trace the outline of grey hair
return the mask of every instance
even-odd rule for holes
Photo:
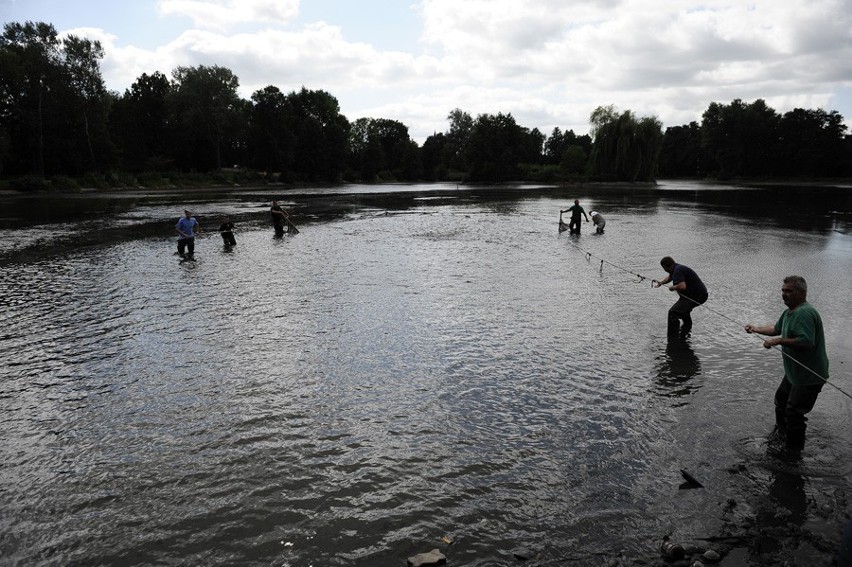
[[[806,295],[807,293],[807,284],[804,278],[796,275],[784,277],[783,283],[792,285],[795,289]]]

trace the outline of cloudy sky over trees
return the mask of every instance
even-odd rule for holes
[[[852,0],[669,1],[665,0],[145,0],[110,1],[0,0],[2,22],[42,21],[52,23],[61,34],[70,33],[101,41],[106,54],[100,65],[108,89],[122,93],[143,73],[159,71],[169,76],[177,66],[218,65],[231,69],[240,81],[239,93],[246,99],[256,90],[272,84],[286,92],[305,88],[326,90],[339,100],[342,113],[351,120],[363,117],[386,118],[403,122],[419,144],[433,132],[447,130],[447,114],[456,107],[472,114],[510,112],[521,125],[548,133],[555,127],[587,133],[592,110],[610,104],[644,115],[656,115],[666,127],[698,121],[711,102],[763,99],[780,113],[799,107],[839,111],[849,125],[852,114]]]

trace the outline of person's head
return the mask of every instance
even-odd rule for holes
[[[272,206],[278,206],[279,202],[277,200],[272,202]]]
[[[187,208],[184,212],[186,218],[190,218],[192,214],[193,213],[189,210]]]
[[[666,272],[671,273],[675,265],[675,261],[671,256],[667,256],[661,259],[660,263],[662,267]]]
[[[790,308],[794,308],[805,302],[807,297],[807,284],[804,278],[800,276],[793,275],[784,278],[781,290],[782,299],[785,305]]]
[[[577,199],[575,199],[574,202],[575,205],[579,205],[579,200]]]
[[[230,216],[225,216],[223,219],[223,221],[227,223],[230,222]]]

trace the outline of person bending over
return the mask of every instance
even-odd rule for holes
[[[679,338],[684,340],[690,336],[692,325],[691,311],[696,307],[706,302],[708,298],[708,293],[706,287],[694,270],[682,264],[677,264],[672,257],[668,256],[661,259],[661,265],[668,275],[660,281],[652,280],[652,285],[659,288],[670,282],[673,284],[667,289],[678,293],[679,297],[676,303],[668,310],[667,335],[669,339]]]

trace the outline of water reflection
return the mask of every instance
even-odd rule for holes
[[[762,530],[760,536],[757,540],[757,549],[759,553],[764,555],[776,553],[785,546],[784,539],[789,538],[792,533],[791,529],[800,528],[804,525],[807,519],[808,498],[806,492],[806,480],[797,470],[793,469],[773,471],[767,493],[758,499],[755,508],[755,518],[758,525],[768,529]]]
[[[769,488],[769,495],[772,501],[780,507],[780,513],[776,508],[775,515],[775,521],[778,525],[793,524],[801,527],[807,519],[807,498],[805,488],[806,484],[805,479],[796,469],[791,470],[781,470],[773,472],[773,478]],[[772,525],[772,519],[767,518],[767,524]]]
[[[661,395],[669,397],[681,397],[691,395],[701,386],[691,380],[701,372],[701,362],[689,342],[678,339],[670,339],[666,344],[664,352],[657,356],[657,392]]]

